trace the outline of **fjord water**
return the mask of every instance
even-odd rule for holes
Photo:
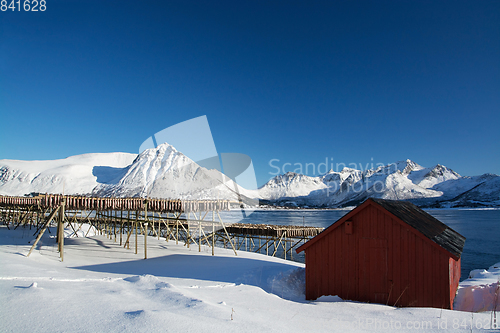
[[[427,212],[456,231],[463,235],[466,239],[461,261],[461,280],[466,279],[472,269],[487,269],[492,265],[500,261],[500,210],[496,209],[444,209],[442,210],[428,210]]]
[[[432,209],[426,211],[430,214],[456,231],[466,237],[465,247],[462,254],[461,267],[461,280],[466,279],[472,269],[487,269],[492,265],[500,261],[500,209]],[[326,228],[348,213],[348,210],[265,210],[247,211],[244,218],[240,221],[241,211],[225,212],[222,216],[223,221],[227,223],[237,222],[246,223],[261,224],[313,226]],[[304,257],[302,253],[294,256],[294,260],[304,262]]]

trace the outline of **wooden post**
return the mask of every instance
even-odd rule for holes
[[[189,227],[190,223],[189,218],[190,220],[190,214],[188,211],[188,217],[186,221],[187,223],[187,228],[186,239],[187,247],[189,250],[190,244],[190,234]]]
[[[124,223],[127,223],[127,238],[125,242],[125,245],[127,249],[130,249],[130,238],[133,232],[133,228],[131,219],[130,218],[130,211],[127,211],[127,221]]]
[[[284,254],[284,258],[286,261],[286,255],[287,251],[286,249],[286,245],[287,239],[286,241],[286,237],[285,235],[284,244],[283,242]],[[286,231],[285,232],[286,234]]]
[[[123,210],[121,210],[120,219],[120,246],[122,246],[122,242],[123,226]]]
[[[10,230],[9,226],[9,222],[11,219],[11,209],[9,206],[9,212],[8,210],[7,218],[5,222],[6,227],[7,225],[8,230]]]
[[[214,256],[215,238],[215,230],[214,223],[212,220],[212,256]]]
[[[165,223],[165,227],[167,228],[167,235],[165,237],[165,242],[168,242],[169,237],[170,239],[170,235],[172,232],[173,228],[173,226],[171,230],[170,227],[168,225],[170,214],[171,213],[167,212],[167,218],[164,223]]]
[[[97,229],[99,235],[102,235],[102,231],[99,217],[100,211],[98,210],[97,209],[94,217],[98,231]]]
[[[161,230],[161,213],[158,213],[159,217],[158,222],[158,240],[160,240]]]
[[[60,254],[61,261],[65,260],[64,259],[64,225],[65,203],[65,199],[63,198],[61,202],[60,211],[59,209],[58,228],[58,246]]]
[[[138,225],[138,219],[139,211],[136,211],[136,215],[135,228],[135,254],[139,253],[138,252],[138,228],[137,223]]]
[[[131,210],[127,211],[127,215],[128,229],[128,235],[126,243],[127,247],[127,249],[130,249],[130,244],[129,239],[132,232],[132,223],[130,217],[130,211]]]
[[[214,222],[215,224],[214,212],[212,212],[212,256],[214,256],[215,239],[215,227]]]
[[[199,238],[198,242],[199,252],[201,252],[201,248],[202,234],[201,225],[201,221],[197,222],[199,223]]]
[[[176,244],[178,244],[179,228],[178,229],[179,219],[178,221],[179,216],[179,214],[176,219]]]
[[[109,209],[108,214],[107,223],[109,227],[109,239],[111,240],[113,239],[113,235],[112,216],[112,211],[110,210]]]
[[[59,250],[59,238],[60,234],[59,230],[60,226],[59,221],[59,215],[58,215],[57,222],[57,226],[55,238],[56,238],[56,242],[58,245],[58,252]],[[58,207],[58,214],[60,213],[60,207]]]
[[[147,259],[147,246],[148,228],[148,210],[147,212],[148,204],[148,200],[146,199],[144,203],[145,208],[144,213],[145,215],[144,220],[145,218],[144,229],[144,259]]]
[[[144,259],[147,259],[147,245],[148,229],[148,222],[145,222],[144,226],[145,230],[144,241]]]

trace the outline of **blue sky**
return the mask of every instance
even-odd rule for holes
[[[409,158],[425,166],[443,164],[464,175],[475,175],[488,172],[500,174],[500,1],[325,1],[68,1],[48,0],[46,12],[0,11],[0,159],[52,159],[93,152],[137,152],[141,143],[151,135],[169,126],[202,115],[207,115],[218,152],[235,152],[249,155],[253,161],[260,186],[277,171],[272,165],[319,163],[343,164],[389,163]]]

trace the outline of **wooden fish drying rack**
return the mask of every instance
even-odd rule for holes
[[[84,223],[90,224],[89,232],[92,228],[99,234],[105,235],[129,250],[132,237],[135,241],[135,253],[138,254],[138,236],[144,235],[144,258],[147,258],[147,236],[164,237],[166,241],[173,240],[178,244],[180,240],[188,248],[192,245],[198,246],[200,253],[202,244],[209,245],[213,255],[217,244],[232,248],[235,254],[242,248],[243,242],[248,251],[247,241],[250,241],[250,250],[275,256],[279,251],[286,259],[288,252],[292,258],[292,248],[321,232],[324,228],[248,224],[234,223],[226,226],[218,212],[230,210],[232,202],[225,200],[192,200],[136,198],[111,198],[46,194],[33,197],[22,197],[0,196],[0,220],[9,228],[28,227],[35,228],[36,240],[26,256],[29,256],[49,226],[57,223],[56,239],[61,260],[64,260],[64,227],[71,228],[76,238]]]

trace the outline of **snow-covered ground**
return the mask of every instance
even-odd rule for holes
[[[148,237],[148,259],[144,260],[143,238],[139,237],[139,253],[135,255],[132,244],[130,251],[104,236],[81,237],[66,239],[64,263],[60,261],[54,238],[55,230],[43,237],[42,242],[29,258],[25,256],[29,250],[34,231],[28,228],[11,230],[2,225],[0,229],[0,327],[0,332],[253,332],[330,332],[334,331],[385,332],[415,331],[436,332],[448,331],[467,332],[474,331],[490,331],[492,311],[476,313],[428,308],[398,308],[382,305],[343,301],[333,296],[321,298],[317,301],[309,302],[304,299],[304,264],[240,251],[237,257],[229,250],[217,248],[214,257],[208,247],[203,247],[201,254],[196,246],[187,247],[174,242]],[[495,283],[500,274],[498,269],[491,267],[489,273],[474,272],[474,279],[463,282],[478,285]],[[463,294],[464,304],[471,300],[468,295]],[[480,280],[487,275],[488,280]]]

